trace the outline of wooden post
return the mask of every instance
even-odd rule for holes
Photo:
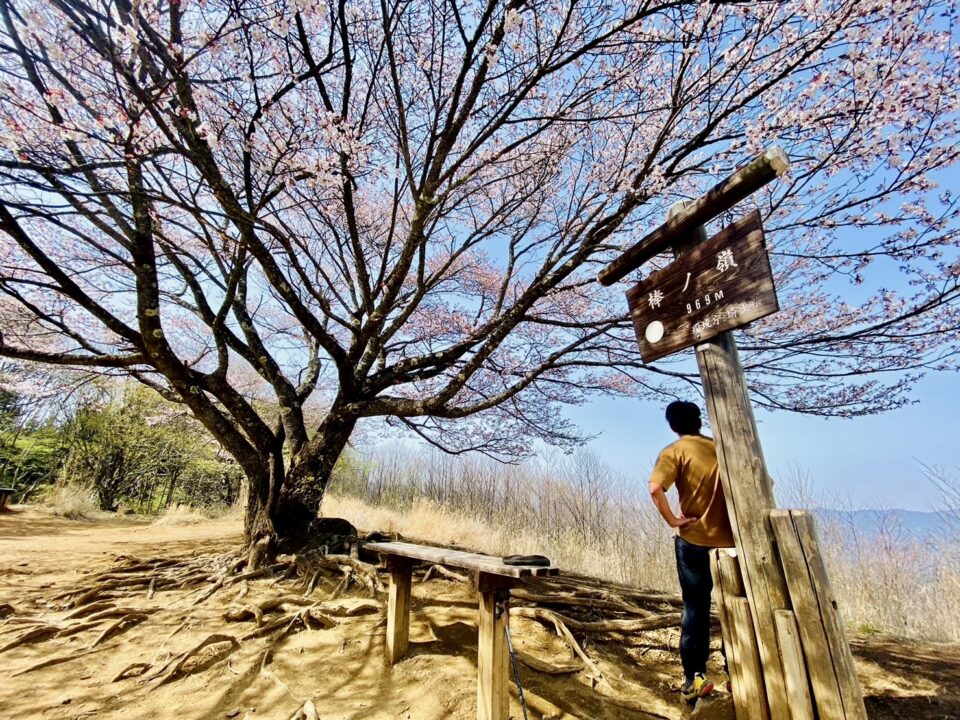
[[[791,610],[776,610],[775,617],[777,634],[785,670],[785,677],[791,712],[792,720],[815,720],[809,687],[809,678],[801,647],[796,617]]]
[[[743,720],[759,720],[769,718],[768,706],[764,701],[764,679],[765,675],[758,650],[751,612],[751,604],[747,598],[733,597],[729,599],[728,611],[731,618],[733,649],[740,668],[739,679],[733,687],[737,717]]]
[[[740,568],[747,598],[749,599],[772,720],[788,720],[790,716],[783,668],[776,636],[774,610],[790,608],[784,577],[774,545],[773,532],[768,519],[769,511],[774,508],[772,486],[766,468],[745,380],[732,333],[725,333],[698,346],[696,352],[716,444],[726,502],[737,548]]]
[[[790,720],[784,673],[775,630],[774,610],[790,607],[784,578],[774,546],[773,532],[768,519],[769,511],[775,507],[771,482],[767,472],[745,380],[732,333],[727,332],[696,346],[696,356],[707,402],[707,408],[716,445],[722,485],[738,554],[740,571],[751,614],[771,720]],[[692,231],[688,240],[673,244],[677,256],[706,240],[706,230],[701,226]],[[671,208],[668,218],[683,214],[686,203],[680,202]]]
[[[728,671],[730,677],[735,708],[741,718],[752,720],[768,720],[769,716],[765,690],[758,672],[758,652],[752,622],[748,612],[744,617],[741,609],[739,616],[733,605],[740,600],[745,600],[743,585],[737,560],[723,551],[713,551],[711,555],[711,566],[717,598]]]
[[[506,636],[506,625],[509,615],[509,588],[512,584],[505,578],[479,573],[476,578],[477,588],[480,594],[479,609],[478,664],[478,720],[509,720],[509,660]]]
[[[390,573],[390,580],[388,602],[386,645],[386,655],[388,664],[394,665],[405,656],[408,648],[409,638],[410,604],[412,572],[413,563],[405,559],[391,556],[388,560],[388,566]]]
[[[862,690],[856,672],[852,654],[845,632],[838,608],[819,549],[819,542],[814,528],[813,519],[806,511],[794,510],[790,513],[803,548],[815,594],[821,609],[821,616],[839,685],[847,720],[866,720],[867,716],[864,703]]]

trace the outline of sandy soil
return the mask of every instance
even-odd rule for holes
[[[397,719],[404,720],[464,720],[475,718],[476,636],[476,599],[469,586],[439,578],[414,584],[410,656],[391,669],[383,665],[384,621],[381,599],[372,607],[368,596],[355,593],[336,602],[371,611],[354,617],[338,617],[335,627],[291,634],[276,648],[271,662],[260,669],[265,639],[248,640],[230,653],[227,642],[213,647],[179,678],[162,684],[150,674],[215,632],[238,638],[246,629],[222,618],[227,608],[250,605],[284,591],[267,579],[249,581],[249,594],[238,602],[238,588],[227,588],[196,605],[197,591],[160,592],[122,600],[123,607],[152,611],[147,620],[115,634],[93,647],[101,628],[0,651],[0,718],[223,718],[287,720],[306,700],[313,700],[323,720]],[[106,571],[125,557],[143,558],[219,554],[236,547],[240,539],[237,521],[213,521],[183,526],[153,525],[138,519],[111,518],[92,521],[67,521],[27,507],[0,514],[0,608],[9,603],[16,611],[0,621],[0,648],[23,632],[20,620],[40,617],[63,625],[66,611],[57,610],[51,599],[92,572]],[[676,630],[660,630],[609,643],[592,642],[586,647],[610,683],[594,688],[585,672],[556,676],[520,668],[531,718],[629,719],[654,717],[726,719],[734,717],[729,696],[721,691],[691,714],[676,698]],[[873,637],[852,641],[871,718],[923,720],[960,718],[960,648]],[[571,654],[563,643],[539,623],[515,617],[510,625],[518,649],[552,664],[570,664]],[[134,662],[150,666],[142,677],[114,679]],[[523,718],[516,695],[511,698],[511,717]],[[42,662],[67,657],[72,659],[49,667],[29,669]],[[314,591],[319,601],[331,591],[329,584]],[[655,709],[659,714],[640,712],[636,707]]]

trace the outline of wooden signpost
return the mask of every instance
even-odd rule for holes
[[[677,260],[628,291],[628,300],[644,363],[694,345],[714,434],[723,485],[738,557],[715,553],[713,565],[723,636],[728,653],[735,707],[740,720],[809,720],[867,720],[862,695],[810,518],[796,511],[777,511],[744,376],[731,330],[778,310],[758,212],[748,215],[708,240],[702,226],[787,170],[788,162],[782,150],[769,149],[695,201],[674,206],[666,222],[623,253],[597,276],[602,285],[612,284],[660,253],[672,249]]]
[[[779,309],[764,238],[759,212],[753,212],[724,229],[709,240],[680,256],[676,261],[629,289],[626,293],[643,361],[650,362],[775,312]]]

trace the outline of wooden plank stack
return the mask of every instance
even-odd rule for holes
[[[790,607],[773,609],[774,625],[772,630],[776,640],[786,693],[785,709],[790,720],[866,720],[867,716],[849,647],[818,546],[812,519],[806,511],[774,509],[770,513],[771,525],[776,537],[779,557],[789,590]],[[738,717],[765,720],[772,715],[773,705],[765,691],[765,677],[770,671],[761,661],[751,608],[742,580],[740,564],[730,551],[718,550],[712,554],[712,568],[727,663]]]

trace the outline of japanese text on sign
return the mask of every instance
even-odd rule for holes
[[[709,240],[629,290],[627,295],[643,361],[648,362],[775,312],[778,306],[758,212],[754,212],[729,226]]]

